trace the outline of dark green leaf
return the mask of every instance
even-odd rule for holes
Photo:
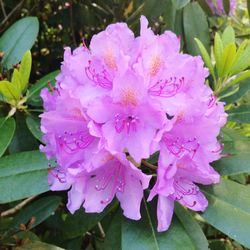
[[[221,175],[233,175],[243,173],[250,173],[250,156],[249,152],[250,144],[250,139],[241,135],[232,129],[224,128],[222,132],[222,134],[224,138],[223,145],[224,143],[224,151],[223,153],[227,155],[226,157],[222,157],[220,160],[215,163],[216,169]]]
[[[178,218],[182,224],[186,231],[189,236],[195,244],[196,248],[196,249],[203,250],[208,249],[208,243],[206,238],[200,226],[187,209],[183,208],[179,203],[176,203],[175,208],[175,212]]]
[[[57,208],[59,204],[61,201],[61,197],[57,196],[51,196],[47,197],[44,197],[40,199],[33,202],[27,206],[25,207],[14,217],[12,227],[18,230],[20,224],[26,224],[30,221],[32,217],[34,222],[30,225],[29,229],[35,227],[43,221],[47,219]]]
[[[47,173],[48,164],[46,159],[44,155],[38,151],[32,151],[28,152],[24,152],[4,157],[0,159],[0,191],[1,189],[0,203],[6,203],[12,201],[19,200],[30,196],[39,194],[49,190],[49,187],[47,181]]]
[[[187,51],[192,54],[194,55],[198,55],[199,53],[199,49],[194,39],[194,38],[198,38],[203,44],[208,52],[209,54],[210,48],[210,41],[208,25],[207,19],[203,11],[199,5],[198,3],[194,2],[185,6],[184,11],[183,21],[184,29]]]
[[[247,247],[250,247],[250,228],[249,224],[250,218],[250,194],[249,189],[245,186],[229,180],[221,180],[220,184],[202,188],[209,201],[209,205],[206,211],[201,216],[209,223],[230,237]]]
[[[113,202],[101,213],[95,214],[85,213],[83,209],[79,209],[74,215],[70,215],[66,218],[63,230],[65,237],[65,238],[70,239],[78,237],[83,235],[97,224],[97,222],[101,221],[104,216],[117,206],[117,202]]]
[[[23,245],[20,249],[23,250],[35,250],[33,249],[40,250],[64,250],[64,249],[53,245],[38,241],[30,241],[32,242],[28,242],[28,243]]]
[[[186,6],[190,1],[191,0],[174,0],[174,3],[175,7],[177,10],[182,8]]]
[[[122,224],[122,250],[149,250],[153,249],[158,250],[162,249],[175,250],[187,249],[191,250],[196,248],[195,244],[188,235],[178,219],[174,217],[170,227],[167,232],[158,233],[156,230],[157,227],[156,222],[156,206],[149,204],[144,201],[142,204],[141,212],[142,216],[141,220],[137,221],[127,220],[129,219],[124,218]]]
[[[5,118],[0,118],[0,153],[0,157],[3,155],[11,141],[13,137],[15,131],[16,123],[15,125],[15,120],[12,118],[7,119]]]
[[[197,0],[200,5],[206,14],[209,16],[213,15],[212,11],[209,6],[206,0]]]
[[[225,13],[228,15],[230,11],[230,0],[223,0],[223,5]]]
[[[42,141],[42,135],[43,135],[40,129],[40,118],[35,116],[29,115],[31,116],[27,116],[26,121],[27,126],[34,137],[40,141],[41,143]]]
[[[25,17],[15,23],[4,33],[0,39],[0,51],[4,51],[4,56],[2,60],[2,64],[8,69],[10,69],[14,63],[15,64],[19,62],[26,51],[31,49],[36,39],[38,33],[39,27],[38,19],[35,17]]]
[[[247,0],[247,6],[249,18],[250,18],[250,0]]]
[[[228,118],[229,120],[241,123],[250,123],[250,105],[242,105],[237,108],[234,108],[227,111],[229,115]]]
[[[55,78],[59,73],[58,69],[57,71],[52,72],[45,76],[39,80],[34,84],[30,87],[28,96],[28,100],[32,105],[36,106],[40,106],[42,105],[42,101],[40,95],[41,89],[48,87],[48,83],[50,80],[51,85],[54,86],[55,84]]]

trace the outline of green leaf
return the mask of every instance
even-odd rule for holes
[[[249,223],[250,219],[250,194],[249,189],[245,186],[229,180],[221,180],[220,184],[202,188],[202,189],[209,201],[209,205],[206,211],[201,215],[205,220],[213,226],[221,231],[226,234],[233,239],[244,245],[246,247],[250,247],[250,237],[249,239],[250,231]]]
[[[194,39],[194,38],[198,38],[203,44],[207,51],[209,51],[210,47],[210,40],[209,33],[208,24],[206,16],[200,6],[197,2],[192,2],[185,6],[183,15],[183,19],[184,31],[187,49],[188,52],[194,55],[195,55],[199,54],[199,50]]]
[[[32,241],[25,244],[20,247],[21,250],[35,250],[33,249],[40,250],[66,250],[57,246],[53,245],[38,241]]]
[[[196,248],[196,249],[203,250],[208,249],[208,243],[206,238],[200,226],[197,221],[196,221],[188,210],[183,207],[178,203],[176,203],[175,208],[175,212],[178,218],[182,224],[186,231],[189,236],[195,244]]]
[[[1,130],[0,137],[0,157],[3,155],[11,141],[14,135],[16,125],[15,122],[14,118],[10,118],[8,119],[4,118],[0,118],[0,132]]]
[[[21,61],[19,72],[20,72],[21,80],[21,91],[25,90],[29,82],[30,72],[31,72],[32,60],[31,52],[28,50],[24,55]]]
[[[247,3],[248,15],[250,19],[250,0],[247,0]]]
[[[242,105],[237,108],[231,109],[227,111],[229,115],[228,118],[230,120],[241,123],[250,123],[250,105]]]
[[[48,87],[48,83],[50,80],[51,85],[54,86],[55,84],[55,78],[59,73],[60,71],[58,70],[56,71],[54,71],[43,77],[30,87],[29,90],[28,99],[29,103],[30,103],[35,106],[40,106],[42,105],[42,101],[40,95],[41,90],[46,87]]]
[[[38,33],[39,27],[38,19],[35,17],[26,17],[16,22],[8,29],[4,33],[0,39],[0,51],[4,51],[4,56],[1,63],[9,70],[13,64],[20,62],[22,57],[26,51],[31,49],[36,39]]]
[[[18,97],[20,96],[22,91],[21,88],[22,90],[21,84],[22,86],[21,80],[22,82],[21,77],[21,76],[18,70],[16,69],[14,69],[11,80],[11,84],[15,86],[18,92]]]
[[[212,16],[213,15],[212,11],[209,6],[206,0],[197,0],[197,1],[208,16]]]
[[[22,224],[27,224],[32,218],[35,222],[30,225],[29,229],[31,229],[35,227],[52,215],[57,208],[61,201],[61,197],[57,196],[47,196],[49,197],[44,197],[37,200],[33,202],[25,207],[14,217],[12,227],[13,228],[17,230],[19,229],[19,225]]]
[[[195,38],[195,40],[198,46],[203,59],[210,72],[215,79],[215,77],[214,69],[210,58],[210,57],[206,49],[199,39]]]
[[[13,201],[18,200],[45,192],[49,190],[47,179],[48,172],[47,170],[48,166],[48,162],[43,154],[38,151],[30,151],[28,152],[24,152],[7,156],[0,159],[0,191],[1,189],[0,203],[5,203]]]
[[[250,78],[248,78],[241,81],[240,81],[239,85],[236,86],[238,91],[231,95],[220,99],[222,102],[226,102],[226,104],[231,104],[235,102],[245,95],[247,95],[249,93],[250,89]],[[229,91],[236,87],[234,86],[230,88]],[[249,72],[249,77],[250,75],[250,70]]]
[[[176,9],[178,10],[186,6],[190,1],[191,0],[174,0],[174,4]]]
[[[231,68],[234,62],[236,54],[236,47],[235,43],[230,43],[232,44],[227,45],[224,50],[222,56],[221,67],[221,71],[218,72],[218,75],[224,77],[228,75],[231,70]]]
[[[224,31],[222,35],[222,40],[224,47],[225,47],[230,44],[233,43],[235,43],[235,34],[234,30],[231,26],[227,26],[227,27]]]
[[[42,139],[43,134],[40,129],[40,119],[41,118],[37,117],[30,115],[31,116],[27,116],[26,121],[27,126],[30,131],[35,138],[41,142],[43,142]]]
[[[218,172],[222,175],[234,175],[244,173],[250,173],[250,156],[249,152],[250,144],[250,139],[240,134],[236,131],[228,128],[223,128],[222,133],[224,140],[223,142],[224,146],[223,154],[229,155],[225,157],[223,157],[218,161],[215,162],[215,167]]]
[[[153,202],[153,205],[145,202],[145,199],[142,204],[141,213],[142,217],[139,221],[135,221],[129,220],[123,217],[122,228],[122,250],[148,250],[153,249],[158,250],[162,249],[175,250],[197,249],[194,242],[192,240],[188,235],[178,218],[174,217],[171,224],[170,228],[166,232],[158,233],[156,230],[157,227],[156,222],[156,209],[155,202]]]
[[[70,239],[78,237],[83,235],[88,231],[92,229],[97,223],[97,222],[101,221],[104,216],[114,209],[114,207],[117,207],[117,202],[113,202],[101,213],[93,214],[85,213],[83,209],[78,210],[76,213],[67,217],[64,224],[63,233],[66,239]]]
[[[2,81],[0,81],[0,94],[1,92],[4,98],[4,100],[8,101],[15,100],[19,100],[20,96],[20,92],[19,92],[17,87],[13,84],[8,81],[4,80]]]
[[[223,51],[224,49],[222,41],[220,35],[217,33],[216,32],[214,39],[214,53],[216,64],[217,72],[220,77],[220,74],[218,73],[221,73],[223,69],[222,60]]]
[[[249,46],[245,48],[238,57],[237,61],[235,61],[235,62],[232,66],[231,70],[232,74],[236,74],[239,73],[244,70],[250,66],[250,46]]]

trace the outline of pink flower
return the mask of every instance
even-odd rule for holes
[[[114,156],[110,155],[108,152],[102,151],[99,156],[99,160],[100,166],[91,172],[87,172],[82,168],[78,166],[76,168],[73,166],[67,169],[59,167],[59,168],[52,170],[49,176],[49,181],[52,190],[66,190],[71,188],[68,193],[69,200],[67,206],[73,214],[82,204],[86,212],[93,213],[100,213],[113,199],[116,196],[120,202],[122,208],[126,217],[136,220],[140,219],[140,206],[143,195],[143,190],[148,187],[151,176],[143,174],[142,172],[126,160],[125,156],[121,154]]]
[[[119,200],[125,216],[135,220],[140,219],[140,206],[144,190],[148,188],[151,175],[145,174],[138,168],[134,166],[158,151],[160,152],[157,171],[157,179],[150,193],[148,201],[158,194],[157,216],[158,220],[158,231],[166,231],[171,222],[175,201],[195,211],[204,211],[209,203],[196,184],[208,185],[219,182],[219,174],[209,165],[220,157],[222,147],[217,139],[221,128],[227,122],[223,103],[218,102],[211,89],[204,84],[208,73],[201,58],[180,53],[180,39],[169,30],[160,35],[155,35],[149,27],[146,17],[141,17],[140,36],[136,37],[125,23],[112,24],[92,38],[89,48],[85,45],[71,52],[70,48],[65,49],[61,72],[57,78],[56,88],[51,93],[46,89],[41,92],[44,103],[45,112],[41,116],[41,129],[44,134],[43,140],[46,144],[39,148],[46,154],[48,159],[56,160],[58,167],[49,170],[49,182],[51,190],[68,190],[68,210],[73,213],[82,206],[88,213],[100,213],[115,197]],[[132,163],[126,159],[126,155],[133,158]]]
[[[221,15],[225,14],[224,6],[223,4],[223,0],[207,0],[207,2],[209,6],[213,12],[213,13],[217,15]],[[237,6],[237,0],[230,0],[230,10],[229,14],[232,15],[232,14],[235,10]]]

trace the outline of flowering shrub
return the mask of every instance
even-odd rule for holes
[[[164,231],[169,227],[173,213],[174,200],[195,211],[204,211],[209,203],[194,183],[210,184],[219,182],[219,174],[208,164],[220,158],[221,146],[217,139],[221,127],[226,123],[226,116],[222,102],[218,102],[212,91],[205,83],[208,72],[199,56],[195,57],[180,53],[180,41],[174,33],[168,31],[156,36],[148,26],[148,20],[142,15],[140,36],[136,37],[125,23],[112,24],[92,38],[89,50],[85,45],[72,52],[66,47],[60,75],[58,75],[55,89],[51,94],[47,88],[42,90],[45,112],[41,116],[41,129],[47,146],[41,146],[41,151],[46,153],[48,159],[56,158],[58,166],[49,172],[49,183],[52,190],[69,190],[67,208],[73,213],[83,205],[86,212],[101,212],[116,196],[120,202],[125,216],[135,220],[141,219],[140,206],[144,189],[148,188],[151,175],[146,175],[134,165],[160,150],[157,173],[157,180],[150,193],[149,200],[158,194],[158,231]],[[126,155],[132,158],[132,162],[126,159]]]
[[[250,171],[249,138],[250,45],[247,36],[250,30],[247,13],[247,4],[241,1],[197,1],[177,1],[171,0],[153,1],[71,1],[67,2],[53,1],[47,2],[42,12],[36,10],[38,4],[32,1],[21,1],[15,8],[11,2],[0,3],[4,18],[0,23],[0,29],[5,30],[0,38],[0,227],[0,249],[133,249],[241,249],[250,248],[250,210],[249,175]],[[24,15],[31,12],[40,17],[25,17],[12,24],[12,13]]]

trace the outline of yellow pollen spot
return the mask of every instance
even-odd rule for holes
[[[109,69],[113,70],[117,70],[117,66],[113,51],[111,48],[108,48],[104,57],[105,64],[106,64]]]
[[[160,58],[157,54],[155,57],[154,55],[150,63],[150,69],[149,71],[151,76],[155,76],[159,71],[162,63]]]
[[[132,105],[136,106],[138,104],[138,100],[136,91],[130,88],[125,88],[122,93],[122,103],[125,105]]]
[[[77,118],[82,118],[80,119],[86,120],[81,111],[79,108],[73,108],[72,111],[73,116]]]
[[[176,121],[177,123],[183,121],[184,117],[184,112],[180,112],[177,116],[177,120]]]
[[[179,163],[176,164],[177,168],[185,168],[185,164],[179,162]]]

